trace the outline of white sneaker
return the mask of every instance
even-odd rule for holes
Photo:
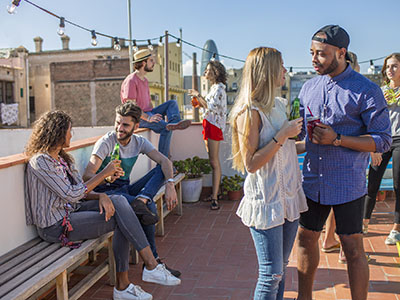
[[[174,276],[166,269],[164,264],[158,264],[156,268],[152,270],[148,270],[146,267],[143,269],[142,280],[146,282],[159,283],[157,284],[171,286],[178,285],[182,282],[181,281],[180,279]]]
[[[397,243],[395,242],[400,242],[400,232],[399,232],[395,230],[391,230],[390,234],[388,236],[385,241],[385,244],[390,245],[394,245]]]
[[[146,292],[139,286],[131,283],[125,290],[120,291],[118,290],[114,287],[113,295],[113,299],[116,300],[151,300],[153,299],[152,295]]]

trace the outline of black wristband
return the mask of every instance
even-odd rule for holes
[[[283,145],[278,142],[274,136],[273,138],[272,138],[275,143],[282,147]]]

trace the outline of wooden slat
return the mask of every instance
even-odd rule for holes
[[[83,295],[88,289],[109,271],[109,265],[107,261],[104,261],[103,263],[98,266],[83,279],[70,290],[69,297],[70,300],[74,300],[79,299],[79,297]]]
[[[51,244],[44,242],[37,245],[47,244],[46,248],[39,247],[35,249],[31,248],[27,253],[27,255],[20,255],[21,259],[18,265],[16,261],[16,266],[0,276],[0,286],[1,286],[11,279],[15,277],[19,274],[23,272],[38,262],[44,259],[47,260],[47,256],[53,253],[62,246],[59,244]],[[35,250],[33,255],[28,255],[28,252],[34,252],[30,250]],[[12,260],[18,259],[20,257],[17,257]]]
[[[11,259],[20,254],[24,252],[28,249],[34,246],[42,241],[43,240],[39,238],[35,238],[20,246],[14,249],[0,257],[0,270],[2,267],[2,265]]]
[[[24,275],[25,279],[29,274],[31,278],[25,281],[19,282],[18,278],[15,278],[12,282],[18,281],[17,288],[15,285],[13,290],[7,294],[6,294],[4,299],[24,299],[28,297],[48,282],[57,276],[63,271],[71,266],[83,256],[87,256],[87,253],[105,241],[105,240],[114,233],[110,232],[95,240],[88,240],[83,243],[80,248],[72,250],[64,247],[57,251],[58,255],[61,250],[65,250],[65,253],[58,257],[57,261],[51,264],[44,265],[43,261],[35,265],[25,272],[16,277]],[[54,260],[54,254],[47,258]],[[0,295],[1,298],[4,295]],[[9,281],[6,285],[10,283]]]

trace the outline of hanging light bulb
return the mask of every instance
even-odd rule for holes
[[[162,37],[163,36],[161,36],[158,43],[158,46],[161,47],[163,46]]]
[[[16,9],[19,5],[21,0],[13,0],[11,4],[12,5],[7,6],[7,10],[9,14],[14,14],[16,13]]]
[[[181,40],[182,39],[178,38],[176,44],[177,47],[180,47],[181,45]]]
[[[210,58],[211,61],[215,61],[216,59],[216,53],[213,53],[211,60]]]
[[[133,52],[137,52],[139,50],[136,43],[136,40],[133,40]]]
[[[58,35],[63,36],[65,33],[65,19],[66,18],[62,17],[61,16],[60,21],[58,32],[57,30]]]
[[[368,69],[368,74],[376,74],[376,71],[375,66],[372,59],[371,61],[370,59],[370,67]]]
[[[290,67],[289,70],[288,75],[291,77],[293,77],[294,73],[293,72],[293,67]]]
[[[152,50],[154,49],[152,44],[149,38],[148,41],[148,48],[150,51],[154,51]]]
[[[97,46],[98,43],[95,30],[92,30],[91,33],[92,36],[91,41],[92,46]]]
[[[121,48],[118,37],[115,37],[114,40],[114,47],[113,45],[114,50],[119,51],[121,50]]]

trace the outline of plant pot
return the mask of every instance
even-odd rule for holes
[[[386,198],[386,191],[378,191],[377,198],[376,200],[379,202],[384,201]]]
[[[228,191],[228,199],[232,201],[236,201],[241,199],[242,197],[242,188],[241,190],[233,191]]]
[[[193,203],[199,201],[200,196],[202,188],[202,179],[201,177],[199,178],[187,179],[183,180],[181,184],[182,192],[182,201],[186,203]]]

